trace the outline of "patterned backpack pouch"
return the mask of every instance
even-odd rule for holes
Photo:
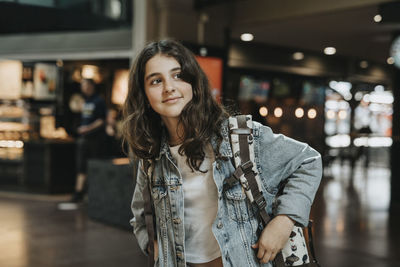
[[[247,197],[251,204],[257,207],[259,217],[264,228],[270,220],[265,208],[267,205],[266,201],[262,194],[261,182],[254,159],[254,150],[252,130],[253,125],[251,115],[240,115],[229,118],[229,124],[231,147],[234,155],[235,171],[232,176],[227,179],[223,189],[225,190],[238,182],[241,183],[243,189]],[[302,227],[296,224],[293,228],[288,241],[284,246],[281,252],[277,254],[274,261],[274,265],[278,267],[292,266],[315,267],[321,267],[316,259],[314,250],[312,234],[312,221],[310,221],[307,227]]]

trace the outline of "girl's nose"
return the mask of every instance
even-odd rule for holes
[[[172,82],[170,81],[165,81],[164,84],[164,92],[166,93],[170,93],[175,91],[175,88]]]

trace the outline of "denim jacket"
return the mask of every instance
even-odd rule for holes
[[[274,134],[269,127],[253,122],[253,127],[255,159],[263,188],[263,194],[267,202],[267,212],[271,215],[285,214],[300,224],[306,226],[308,222],[310,209],[322,175],[322,167],[320,154],[306,144],[296,141],[281,134]],[[212,225],[212,230],[221,250],[222,259],[224,267],[243,266],[272,266],[271,263],[260,264],[255,252],[250,246],[258,241],[257,230],[259,223],[256,213],[247,199],[239,183],[223,192],[224,179],[228,179],[235,169],[231,160],[217,158],[213,164],[213,176],[218,192],[218,210],[215,220]],[[155,266],[175,266],[182,267],[186,266],[185,255],[184,207],[182,183],[182,178],[176,163],[169,150],[168,144],[164,141],[161,146],[160,153],[155,162],[152,174],[152,193],[156,218],[158,247],[159,256]],[[134,217],[131,221],[136,237],[141,248],[146,253],[148,242],[148,236],[143,215],[143,192],[148,182],[143,167],[139,166],[136,184],[131,207]],[[229,130],[226,122],[222,127],[221,131],[223,138],[220,148],[221,156],[232,158],[232,153],[229,141]],[[278,188],[285,181],[283,193],[277,196]],[[211,142],[215,154],[217,148],[216,137]]]

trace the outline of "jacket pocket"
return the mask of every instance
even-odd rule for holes
[[[255,216],[253,209],[242,187],[239,183],[225,191],[225,196],[227,200],[227,206],[229,215],[231,219],[239,222],[243,222],[248,221]]]
[[[167,194],[167,190],[166,187],[162,186],[153,186],[152,189],[152,195],[154,203],[161,201],[166,195]]]
[[[152,195],[154,207],[155,214],[157,221],[158,224],[162,224],[159,226],[162,226],[166,221],[165,216],[166,218],[166,202],[167,190],[165,186],[153,186],[152,191]]]

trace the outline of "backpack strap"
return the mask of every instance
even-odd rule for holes
[[[257,206],[263,226],[264,226],[269,222],[270,217],[266,211],[267,203],[262,193],[262,189],[260,180],[255,162],[254,151],[252,128],[253,125],[251,115],[241,115],[229,118],[229,123],[231,142],[231,146],[233,151],[235,164],[236,168],[231,177],[226,180],[226,184],[224,186],[224,190],[232,186],[239,181],[244,189],[249,201]]]
[[[154,240],[156,240],[154,214],[153,207],[153,200],[151,194],[152,181],[151,177],[152,177],[151,163],[147,160],[142,160],[143,166],[146,173],[147,182],[147,186],[144,188],[143,192],[144,210],[144,214],[149,243],[148,246],[148,266],[153,267],[155,262],[154,261]]]
[[[262,194],[262,190],[261,183],[255,161],[253,139],[252,129],[253,125],[251,115],[241,115],[229,118],[229,125],[232,149],[236,168],[233,174],[229,178],[225,180],[224,189],[225,190],[240,182],[250,202],[256,204],[263,227],[265,227],[270,220],[270,217],[266,211],[267,202],[266,201]],[[306,253],[310,258],[309,263],[300,266],[320,267],[315,255],[312,237],[312,231],[311,227],[312,223],[310,221],[307,231],[304,233],[302,227],[295,226],[293,231],[298,228],[301,230],[302,235],[302,239],[305,247],[307,243]],[[286,263],[283,252],[281,250],[276,256],[274,260],[274,266],[281,267],[289,266]],[[304,234],[308,237],[308,241],[304,239]],[[285,246],[290,245],[289,241]]]

